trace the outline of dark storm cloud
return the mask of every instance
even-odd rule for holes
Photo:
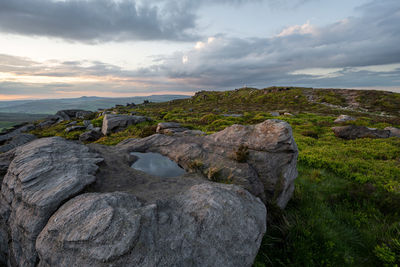
[[[283,30],[281,34],[270,38],[251,38],[247,39],[220,37],[211,42],[206,41],[197,49],[185,52],[178,52],[174,55],[164,58],[164,64],[155,67],[141,70],[142,75],[164,75],[190,86],[218,88],[229,88],[233,86],[277,84],[292,84],[298,82],[312,86],[317,83],[326,86],[368,86],[375,76],[375,84],[379,83],[384,86],[400,85],[400,81],[387,74],[381,77],[381,71],[359,71],[356,67],[400,63],[400,2],[397,0],[373,1],[359,8],[359,16],[346,19],[324,27],[314,27],[308,24],[295,26]],[[295,75],[297,71],[312,68],[322,69],[333,68],[349,69],[330,76],[325,74],[317,75]]]
[[[54,37],[74,41],[90,43],[110,41],[131,40],[163,40],[188,41],[198,37],[196,30],[196,11],[202,4],[242,4],[248,2],[258,2],[258,0],[219,0],[215,1],[207,0],[200,1],[196,0],[158,0],[154,1],[124,0],[68,0],[64,1],[40,0],[1,0],[0,5],[0,31],[24,35]]]

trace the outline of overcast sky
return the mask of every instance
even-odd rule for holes
[[[84,96],[126,96],[173,93],[188,94],[201,90],[222,90],[239,88],[246,85],[261,88],[275,85],[288,86],[292,85],[325,88],[374,88],[400,92],[400,0],[173,0],[0,0],[0,100],[75,97]]]

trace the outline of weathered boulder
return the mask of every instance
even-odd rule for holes
[[[20,126],[19,126],[3,134],[0,134],[0,145],[1,145],[10,140],[14,137],[22,133],[28,132],[35,129],[35,126],[32,124],[25,124]]]
[[[86,128],[85,126],[81,126],[77,125],[79,126],[71,126],[66,128],[65,131],[66,132],[68,133],[74,131],[81,130],[85,130]]]
[[[342,115],[338,116],[335,120],[334,123],[341,123],[349,121],[355,121],[356,119],[348,115]]]
[[[298,152],[296,144],[293,138],[290,125],[285,122],[277,120],[268,120],[262,123],[253,126],[233,125],[220,132],[207,136],[173,135],[154,135],[141,139],[130,139],[120,143],[118,147],[131,151],[146,152],[157,152],[170,158],[188,171],[197,172],[214,181],[223,181],[239,185],[250,191],[254,195],[266,202],[276,203],[279,207],[284,208],[292,195],[294,188],[294,179],[298,176],[296,167]]]
[[[95,141],[99,139],[104,135],[98,130],[90,130],[90,131],[83,133],[79,136],[79,140],[82,142],[84,142]]]
[[[387,127],[383,129],[386,130],[390,131],[390,137],[400,137],[400,129],[395,127]]]
[[[128,126],[136,124],[147,121],[150,121],[150,119],[146,117],[142,116],[119,115],[110,114],[106,114],[103,120],[102,131],[103,134],[105,135],[109,134],[113,132],[117,132],[123,130]]]
[[[3,153],[8,151],[16,147],[23,145],[32,141],[36,139],[36,136],[31,134],[22,133],[15,136],[10,140],[5,143],[4,145],[0,146],[0,153]]]
[[[84,119],[94,114],[93,113],[92,111],[81,110],[75,109],[73,110],[61,110],[57,112],[55,116],[56,116],[63,120],[70,120],[76,118],[80,119]]]
[[[349,126],[344,126],[332,127],[332,129],[335,135],[336,136],[343,139],[352,140],[359,138],[386,138],[390,137],[390,131],[388,130],[382,130],[371,128],[370,128],[363,126],[347,125]]]
[[[36,140],[13,150],[13,159],[3,180],[1,189],[0,202],[0,211],[2,220],[7,222],[6,229],[2,229],[10,234],[8,254],[9,261],[18,266],[35,266],[37,256],[35,248],[35,242],[36,238],[47,222],[50,217],[62,203],[79,193],[89,184],[95,181],[95,173],[98,168],[96,164],[103,160],[98,155],[90,152],[86,146],[57,137]]]
[[[170,200],[149,204],[144,203],[129,193],[83,194],[64,204],[50,219],[36,241],[36,246],[40,259],[39,266],[251,266],[253,262],[265,231],[266,210],[262,202],[238,186],[206,183],[193,186]]]

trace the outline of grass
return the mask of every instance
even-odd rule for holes
[[[96,142],[107,145],[114,145],[125,139],[145,137],[154,133],[157,122],[168,121],[178,122],[189,128],[201,130],[209,134],[234,124],[256,124],[268,119],[281,119],[291,124],[295,140],[299,149],[298,168],[299,172],[293,197],[284,211],[272,206],[268,207],[268,228],[254,266],[400,266],[400,138],[343,140],[334,136],[330,128],[336,125],[332,122],[340,113],[354,116],[358,120],[347,123],[382,129],[388,126],[400,127],[400,115],[398,107],[400,106],[400,94],[374,91],[349,91],[362,109],[369,108],[368,113],[364,110],[342,110],[335,107],[348,105],[348,96],[340,91],[330,90],[315,90],[308,88],[283,88],[273,87],[260,90],[249,88],[224,92],[201,92],[189,99],[178,100],[162,103],[151,103],[133,108],[119,107],[119,112],[127,114],[131,112],[151,117],[153,121],[131,126],[123,131],[102,138]],[[67,134],[64,131],[67,122],[46,129],[33,131],[40,136],[58,135],[71,139],[75,139],[79,132]],[[218,169],[203,170],[202,162],[192,162],[193,168],[204,173],[212,180],[225,182]],[[235,158],[240,162],[245,161],[247,156],[247,148],[238,148]],[[270,111],[289,112],[295,116],[272,117]],[[95,126],[101,126],[102,117],[92,121]],[[241,114],[241,117],[230,117],[225,114]],[[379,116],[383,111],[387,116]],[[309,101],[310,95],[314,101]]]

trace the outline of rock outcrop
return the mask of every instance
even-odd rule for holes
[[[22,133],[15,136],[10,140],[5,142],[5,144],[1,146],[0,147],[0,153],[3,153],[8,151],[12,149],[30,142],[36,139],[36,136],[31,134]]]
[[[132,125],[147,121],[150,121],[150,119],[146,117],[142,116],[120,115],[106,114],[103,120],[102,131],[103,135],[107,135],[111,133],[120,131],[131,125]]]
[[[92,111],[80,110],[76,109],[78,110],[73,109],[75,110],[61,110],[57,112],[55,116],[60,118],[61,119],[66,121],[69,120],[77,118],[78,119],[84,119],[92,115],[93,115],[93,113]]]
[[[246,191],[236,186],[205,183],[193,186],[186,192],[178,195],[172,199],[154,204],[145,204],[131,194],[121,193],[85,194],[77,197],[63,205],[50,219],[48,223],[37,239],[36,246],[40,259],[40,266],[251,266],[255,257],[265,229],[266,210],[262,203]]]
[[[360,138],[386,138],[390,137],[391,133],[389,130],[381,130],[373,128],[370,128],[363,126],[347,125],[349,126],[345,126],[333,127],[332,129],[335,135],[336,136],[340,138],[348,140],[352,140]]]
[[[269,120],[253,126],[233,125],[220,132],[207,136],[173,135],[154,135],[141,139],[129,139],[117,145],[122,149],[141,152],[157,152],[170,158],[187,170],[197,172],[214,181],[223,181],[239,185],[250,191],[253,195],[260,197],[263,201],[277,204],[280,208],[284,208],[292,195],[294,188],[294,179],[298,176],[296,167],[298,152],[297,147],[292,135],[291,127],[285,122],[277,120]]]
[[[266,203],[273,202],[283,208],[291,196],[296,175],[297,149],[289,124],[278,120],[268,120],[253,126],[235,125],[215,134],[207,136],[156,134],[147,138],[127,140],[116,146],[105,146],[97,144],[84,145],[57,137],[38,139],[0,155],[0,171],[8,169],[2,183],[0,199],[0,263],[15,266],[234,266],[252,266],[266,228],[266,208],[260,198]],[[170,158],[191,172],[178,177],[164,178],[147,174],[130,167],[135,157],[129,154],[133,151],[144,152],[158,152]],[[216,183],[217,180],[232,184]]]
[[[102,160],[95,154],[90,152],[86,146],[71,142],[58,137],[39,139],[23,146],[16,148],[13,155],[13,159],[3,180],[0,199],[1,205],[0,211],[2,219],[8,223],[2,225],[2,231],[10,234],[9,248],[7,253],[10,262],[18,266],[34,266],[37,259],[35,244],[36,238],[47,222],[49,218],[63,202],[76,195],[95,180],[94,174],[98,168],[96,164]]]
[[[17,127],[5,133],[1,134],[0,135],[0,145],[2,145],[13,138],[22,133],[26,133],[36,128],[35,127],[33,124],[26,124]]]
[[[352,117],[348,115],[341,115],[337,117],[334,121],[334,123],[341,123],[349,121],[355,121],[355,118]]]

